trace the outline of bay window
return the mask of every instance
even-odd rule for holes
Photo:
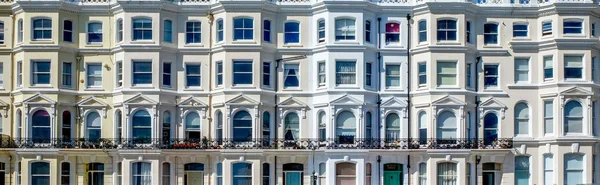
[[[437,65],[437,75],[438,73],[437,80],[437,85],[440,86],[453,86],[457,85],[457,63],[455,62],[438,62]]]
[[[132,82],[134,86],[139,85],[151,85],[152,81],[152,62],[150,61],[134,61],[132,62],[133,66],[133,82]]]
[[[249,18],[235,18],[233,19],[234,25],[233,23],[234,28],[233,33],[234,31],[234,40],[253,40],[253,19]]]
[[[253,80],[253,70],[252,61],[234,61],[233,64],[233,85],[251,85]]]
[[[133,25],[132,34],[133,41],[140,40],[152,40],[152,20],[149,18],[134,18],[132,22]]]
[[[353,40],[355,40],[356,27],[355,26],[355,19],[344,18],[343,19],[339,19],[335,20],[335,28],[336,32],[335,33],[336,37],[336,41]]]
[[[52,20],[48,18],[36,18],[32,20],[32,31],[33,31],[32,35],[32,40],[36,41],[37,40],[50,40],[52,36]]]
[[[336,61],[336,84],[339,85],[349,85],[356,84],[356,62],[344,61]]]

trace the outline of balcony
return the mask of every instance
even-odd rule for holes
[[[324,140],[312,139],[284,140],[286,139],[255,139],[248,141],[235,141],[231,139],[218,140],[198,139],[169,139],[165,140],[161,139],[140,138],[132,139],[98,139],[94,140],[84,139],[38,139],[22,138],[20,139],[4,139],[0,140],[0,148],[29,148],[52,149],[94,149],[115,150],[124,149],[191,150],[212,150],[245,149],[282,150],[324,150],[341,149],[391,150],[432,149],[485,149],[489,150],[502,149],[510,149],[514,146],[512,139],[497,139],[493,141],[480,139],[438,139],[434,138],[424,139],[357,139],[353,138],[331,139]]]

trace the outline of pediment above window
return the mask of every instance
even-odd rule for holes
[[[242,94],[226,102],[226,104],[231,105],[259,105],[260,102],[257,101],[245,95]]]
[[[436,100],[432,102],[432,105],[437,106],[465,106],[466,104],[467,103],[463,101],[451,96],[447,95],[443,97]]]
[[[106,118],[106,110],[108,106],[108,105],[99,99],[94,96],[92,96],[82,100],[77,103],[77,107],[79,107],[80,111],[80,118],[81,116],[82,118],[86,111],[87,110],[93,109],[98,110],[103,118]]]
[[[484,101],[480,104],[479,113],[480,111],[480,119],[483,119],[483,116],[487,114],[488,112],[493,111],[499,112],[501,116],[501,120],[505,118],[505,112],[507,108],[507,106],[500,101],[496,99],[493,97],[490,98]]]
[[[207,107],[208,105],[204,103],[199,99],[195,97],[190,97],[177,104],[178,107],[198,107],[196,108],[203,107]]]
[[[157,105],[158,103],[158,102],[144,95],[140,94],[137,95],[132,97],[124,101],[123,104],[136,105]]]
[[[57,102],[48,97],[42,94],[38,93],[38,94],[32,96],[24,100],[20,103],[18,103],[19,105],[22,104],[43,104],[48,105],[52,104],[53,106]]]
[[[560,95],[563,96],[592,96],[593,94],[593,92],[587,90],[580,87],[574,87],[570,88],[560,92]]]
[[[330,102],[331,105],[349,105],[356,106],[363,105],[364,103],[364,102],[353,97],[347,94],[344,95]]]
[[[308,105],[301,101],[293,97],[290,97],[286,99],[278,104],[279,107],[288,108],[303,108],[308,107]]]
[[[399,99],[401,98],[392,97],[381,104],[381,107],[388,108],[405,108],[407,105],[406,101],[404,100]]]

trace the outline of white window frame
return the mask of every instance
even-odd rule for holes
[[[552,55],[546,55],[548,56],[543,56],[542,60],[543,64],[543,69],[542,74],[544,81],[553,81],[555,75],[554,68],[554,56]],[[546,77],[545,71],[547,70],[551,70],[552,72],[552,76],[550,77]],[[548,64],[550,65],[547,65]]]
[[[373,62],[366,62],[365,65],[365,86],[372,87],[373,85],[373,80],[372,76],[373,72]],[[370,67],[367,67],[368,66]]]
[[[131,75],[132,73],[132,86],[143,87],[148,87],[152,86],[153,81],[151,78],[150,83],[136,84],[135,81],[135,75],[138,74],[151,74],[152,76],[153,68],[152,63],[154,63],[150,60],[132,60],[131,65],[132,63]],[[136,72],[133,66],[134,66],[134,63],[139,63],[137,62],[142,63],[150,63],[151,68],[149,72]]]
[[[52,19],[48,17],[36,17],[31,19],[32,23],[31,21],[31,37],[32,41],[48,41],[52,40]],[[46,27],[46,25],[41,26],[43,27],[37,28],[34,25],[34,24],[36,20],[43,20],[45,19],[50,20],[50,26],[48,27]],[[51,32],[50,37],[51,38],[44,38],[42,35],[42,38],[35,38],[35,36],[34,36],[36,31],[43,31],[41,32],[49,31]]]
[[[271,74],[272,66],[272,62],[262,62],[262,77],[263,83],[262,81],[262,86],[269,88],[271,87],[272,76]],[[268,67],[268,70],[265,70],[266,67]]]
[[[162,72],[162,84],[160,84],[164,87],[171,88],[173,86],[172,81],[172,77],[173,63],[171,62],[164,62],[163,61],[161,70]],[[165,71],[165,67],[166,65],[170,66],[170,70],[169,71]],[[168,76],[167,80],[166,78],[165,80],[165,76]],[[165,84],[168,80],[169,84]]]
[[[553,22],[550,20],[546,20],[548,21],[543,21],[541,27],[540,27],[542,32],[541,33],[542,37],[552,36],[553,34]],[[544,25],[546,24],[550,24],[550,30],[544,30]]]
[[[529,24],[526,22],[516,22],[518,23],[513,23],[513,38],[529,38]],[[526,29],[524,30],[515,30],[515,26],[522,26],[522,25],[526,26]],[[517,36],[516,37],[515,32],[525,32],[525,36]]]
[[[189,20],[185,22],[185,33],[184,42],[186,45],[201,44],[202,42],[202,22],[198,20]],[[191,35],[199,34],[199,42],[188,42],[188,34],[193,34]],[[192,31],[188,31],[188,23],[192,23],[191,28]],[[198,24],[197,29],[198,27],[199,31],[195,31],[193,30],[197,27],[195,25],[197,22]]]
[[[402,65],[399,63],[386,63],[385,66],[385,87],[388,89],[397,89],[401,88],[403,84],[402,81]],[[400,72],[396,75],[390,74],[388,74],[389,69],[393,66],[397,66],[399,71],[397,72]],[[399,82],[400,83],[396,86],[389,84],[388,83],[388,78],[397,78]]]
[[[489,22],[484,24],[484,34],[483,32],[484,38],[484,45],[487,46],[495,46],[500,44],[500,26],[498,23],[494,22]],[[496,29],[494,30],[489,30],[492,32],[485,32],[485,26],[488,25],[495,25],[496,27]],[[497,39],[493,40],[486,41],[485,37],[486,35],[493,36],[495,35]]]
[[[142,185],[142,182],[138,182],[138,183],[135,182],[136,178],[134,177],[145,177],[149,179],[150,179],[150,184],[152,184],[152,180],[153,176],[152,172],[152,168],[150,168],[150,172],[149,175],[144,175],[144,174],[141,170],[140,173],[142,174],[134,174],[134,170],[133,169],[136,164],[140,164],[139,165],[146,163],[146,164],[150,164],[151,167],[153,165],[149,162],[143,161],[138,161],[136,162],[131,163],[131,183],[133,185]]]
[[[300,64],[298,63],[285,63],[284,66],[284,78],[283,83],[284,89],[299,89],[301,86],[302,81],[301,81],[300,69]],[[297,70],[296,71],[295,75],[291,75],[296,77],[298,81],[298,86],[285,86],[285,82],[289,75],[285,73],[285,70],[287,66],[293,67]]]
[[[202,67],[201,63],[194,63],[190,62],[185,64],[185,72],[184,70],[185,78],[185,87],[188,88],[201,88],[202,86]],[[188,77],[199,77],[200,79],[200,83],[196,86],[190,86],[188,82]],[[190,66],[198,66],[199,68],[199,74],[188,74],[188,67]]]
[[[385,34],[385,44],[388,45],[399,45],[401,41],[400,33],[401,31],[401,24],[398,22],[389,22],[384,25],[385,27],[384,32],[385,30],[384,36]],[[397,24],[399,28],[398,32],[387,32],[387,28],[388,24]],[[388,35],[398,35],[398,41],[396,42],[388,42]]]
[[[356,86],[358,80],[357,78],[357,74],[358,70],[356,66],[357,66],[357,62],[356,61],[348,60],[338,60],[340,61],[336,61],[336,86]],[[353,73],[352,71],[345,72],[337,71],[337,65],[340,63],[353,63],[354,65],[354,69]],[[353,75],[354,77],[354,83],[338,83],[338,75]]]
[[[115,65],[116,71],[115,69],[116,76],[115,80],[117,89],[118,88],[123,87],[123,62],[121,61],[117,61]]]
[[[64,42],[73,43],[74,41],[73,37],[74,39],[73,31],[75,26],[74,25],[73,21],[71,20],[65,19],[67,20],[63,20],[63,26],[62,24],[63,28],[62,32],[63,34],[62,33],[63,38],[62,41]],[[70,30],[66,29],[65,24],[67,21],[70,22],[71,22],[71,28]],[[70,38],[68,38],[72,41],[67,41],[66,38],[67,38],[65,33],[70,33]]]
[[[22,43],[23,41],[23,19],[19,19],[17,24],[18,30],[17,44],[18,43]]]
[[[554,135],[555,131],[554,126],[554,107],[554,100],[552,99],[546,99],[542,101],[543,105],[543,113],[542,111],[543,117],[543,121],[544,119],[543,126],[543,132],[545,136],[550,136]],[[549,122],[550,122],[552,130],[550,131],[546,130],[547,126],[546,124]],[[548,110],[551,112],[547,112],[546,107],[547,104],[549,104],[552,110]],[[550,115],[546,114],[548,113],[552,113]]]
[[[173,21],[169,19],[165,19],[164,21],[163,19],[163,42],[169,43],[173,43]],[[170,30],[166,29],[167,22],[169,22],[171,26]],[[167,36],[169,36],[170,40],[166,40]]]
[[[102,22],[98,21],[91,21],[86,24],[86,44],[89,45],[101,45],[103,42],[104,41],[103,36],[104,36],[103,31],[104,26]],[[101,28],[102,31],[98,32],[93,32],[89,30],[89,25],[91,24],[100,24]],[[91,43],[89,35],[92,34],[99,34],[101,39],[101,41],[99,42],[92,42]]]
[[[319,43],[323,43],[325,42],[326,34],[326,28],[325,20],[323,19],[319,19],[317,22],[317,42]],[[323,26],[321,28],[321,24],[322,22]],[[321,38],[321,33],[323,33],[323,35]]]
[[[269,20],[265,19],[264,21],[263,19],[263,41],[267,43],[272,43],[272,38],[271,33],[272,27],[271,20]],[[269,29],[265,28],[265,24],[266,26],[268,21]],[[268,40],[266,39],[267,37],[268,39]]]
[[[236,41],[250,41],[254,40],[254,19],[250,17],[237,17],[233,18],[233,40]],[[240,19],[243,21],[242,26],[243,27],[235,27],[235,21],[237,20]],[[250,36],[253,38],[248,38],[244,37],[247,36],[243,33],[248,30],[252,30],[252,34]],[[252,23],[252,27],[248,28],[245,27],[245,21],[248,21],[249,19]],[[236,38],[235,35],[236,30],[242,31],[242,33],[241,38]]]
[[[73,184],[72,179],[72,171],[73,173],[71,162],[67,161],[62,161],[58,164],[60,164],[60,172],[59,170],[60,175],[58,176],[60,176],[59,181],[60,179],[60,185],[69,185]],[[66,163],[69,167],[69,172],[68,174],[64,174],[63,171],[63,164]],[[63,177],[67,177],[69,180],[69,182],[67,183],[62,182]]]
[[[543,164],[542,162],[543,168],[543,185],[554,185],[555,180],[554,168],[554,164],[555,162],[553,157],[554,155],[550,153],[545,153],[547,154],[543,154]],[[546,163],[547,158],[552,161],[550,163]],[[549,174],[550,178],[546,178]],[[547,165],[547,164],[551,164],[552,165]],[[546,181],[546,180],[550,180],[551,181]]]
[[[223,70],[224,70],[223,66],[223,62],[221,61],[217,61],[215,67],[215,81],[216,87],[222,87],[224,82],[223,75]],[[220,77],[220,81],[219,83],[219,79]]]
[[[420,20],[419,20],[417,25],[418,31],[418,35],[417,35],[419,44],[420,43],[423,43],[428,41],[427,28],[427,20],[424,19]],[[426,26],[423,29],[420,27],[422,22]],[[425,37],[423,38],[421,38],[421,34],[425,34]]]
[[[418,75],[418,79],[417,77],[419,87],[426,87],[427,85],[427,63],[425,62],[419,62],[417,66]],[[425,79],[425,81],[421,81],[421,77],[424,77]],[[421,71],[421,67],[423,66],[425,71]]]
[[[300,44],[302,38],[301,37],[301,32],[302,28],[300,22],[293,20],[289,21],[284,22],[284,41],[284,45],[296,45]],[[297,34],[298,36],[298,42],[287,42],[286,34]],[[298,24],[298,31],[290,30],[289,31],[285,29],[285,25],[289,23],[293,23]]]
[[[1,62],[0,63],[0,89],[4,89],[4,66],[3,64],[5,63]],[[0,129],[2,125],[1,124],[1,119],[0,122]]]
[[[32,180],[34,176],[39,177],[48,177],[46,178],[51,179],[52,167],[49,161],[33,161],[29,163],[29,169],[33,169],[31,168],[34,162],[35,163],[47,163],[49,167],[49,173],[47,174],[41,174],[33,175],[32,172],[34,171],[30,170],[29,171],[29,175],[28,179],[31,181]],[[52,184],[52,181],[50,181],[48,185]],[[20,161],[19,163],[21,163]]]
[[[528,58],[523,58],[515,57],[514,60],[514,81],[515,79],[514,83],[517,84],[529,84],[531,81],[531,72],[530,74],[531,68],[531,61],[530,63],[531,58],[527,57]],[[526,60],[527,68],[528,69],[517,69],[517,62],[522,60]],[[518,73],[527,73],[527,80],[517,79]]]
[[[566,35],[581,35],[585,34],[584,29],[585,28],[584,24],[584,20],[578,19],[564,19],[563,22],[563,34]],[[581,24],[581,27],[577,27],[565,26],[566,22],[567,24],[568,22],[572,22],[570,23],[576,22]],[[567,33],[566,34],[565,29],[579,29],[580,33]]]
[[[370,20],[366,20],[365,23],[365,42],[370,43],[371,43],[372,37],[371,39],[372,23]]]
[[[86,64],[86,88],[91,88],[95,89],[98,88],[102,88],[102,74],[102,70],[103,66],[102,63],[95,62],[91,62]],[[99,66],[100,68],[100,75],[92,74],[90,74],[90,66]],[[90,78],[98,78],[100,79],[100,83],[101,85],[97,86],[98,85],[91,85],[90,82]]]
[[[123,20],[124,19],[120,18],[116,21],[116,42],[118,43],[123,42],[124,38],[123,29],[124,25],[123,27]]]
[[[356,30],[356,19],[348,17],[341,17],[343,18],[339,18],[335,19],[335,41],[339,42],[348,41],[355,41],[357,37]],[[347,23],[351,23],[353,22],[354,24],[354,30],[348,28],[349,24]],[[345,24],[344,25],[343,27],[338,28],[338,21],[340,21]],[[354,34],[354,38],[350,39],[352,33]],[[338,39],[338,36],[343,37]]]
[[[52,83],[52,65],[50,60],[31,60],[31,85],[34,86],[50,86]],[[37,63],[43,63],[41,62],[45,62],[49,63],[50,67],[49,71],[45,72],[36,71],[35,69],[37,65]],[[43,75],[45,74],[49,75],[49,83],[47,84],[36,83],[35,80],[37,75]]]
[[[521,101],[519,102],[517,102],[514,107],[514,129],[515,127],[514,137],[527,137],[531,136],[532,130],[532,110],[530,104],[526,103],[528,102]],[[519,104],[524,104],[526,107],[529,117],[517,117],[517,109],[516,109]],[[525,133],[517,133],[517,126],[518,120],[525,121],[526,119],[527,128],[527,132]]]
[[[465,72],[465,79],[466,85],[465,83],[466,88],[471,89],[473,89],[473,84],[477,82],[473,82],[473,72],[474,70],[473,63],[466,63]]]
[[[73,63],[71,62],[63,62],[61,67],[62,79],[61,83],[62,87],[68,88],[72,88],[73,86]],[[70,69],[69,71],[65,71],[65,69],[67,64],[70,65]],[[64,82],[68,81],[71,84],[67,84]]]
[[[326,65],[325,61],[319,61],[317,64],[317,79],[318,87],[325,87],[327,84],[327,78],[326,74],[327,68],[326,70]]]
[[[22,88],[23,86],[23,74],[22,76],[23,69],[22,71],[23,67],[23,62],[21,61],[17,61],[17,70],[16,68],[17,77],[16,84],[17,88]]]
[[[500,70],[500,64],[494,63],[487,63],[483,65],[484,79],[484,89],[498,89],[500,86],[500,75],[501,77]],[[489,75],[485,74],[485,67],[488,66],[496,66],[497,74],[498,75]],[[496,85],[494,86],[485,84],[486,78],[496,78]]]
[[[132,22],[131,37],[132,41],[152,41],[153,33],[152,34],[153,28],[153,22],[152,18],[148,17],[134,17],[133,19],[132,17]],[[139,27],[135,27],[135,23],[133,23],[137,20],[143,21],[148,21],[150,22],[150,26],[151,27],[147,28],[143,26],[138,28]],[[136,31],[141,31],[142,35],[143,36],[139,39],[136,39],[135,36],[134,37]],[[150,37],[149,39],[144,37],[144,31],[151,31]],[[141,24],[145,24],[145,22],[144,23]]]
[[[217,40],[216,38],[217,43],[222,43],[224,40],[224,22],[222,18],[218,18],[216,22],[216,34]]]
[[[254,78],[254,62],[251,60],[234,60],[232,63],[232,85],[235,86],[252,86],[254,83],[253,76]],[[236,80],[235,77],[236,74],[248,74],[252,76],[252,79],[249,84],[239,83],[234,80]],[[245,63],[247,66],[248,62],[251,67],[249,72],[237,71],[235,69],[235,65],[238,64],[243,64],[241,63]]]
[[[457,42],[459,38],[458,37],[458,22],[456,19],[448,18],[441,18],[436,21],[437,29],[436,31],[439,32],[441,31],[446,33],[446,38],[445,40],[441,40],[438,36],[439,36],[436,32],[437,42]],[[454,21],[456,25],[456,29],[444,28],[440,28],[439,25],[439,21]],[[456,40],[449,40],[448,37],[449,32],[453,32],[454,31],[456,35],[455,36]]]
[[[454,69],[455,69],[453,74],[448,74],[438,73],[437,82],[437,87],[442,87],[440,88],[449,87],[458,87],[458,80],[459,82],[458,73],[458,62],[456,61],[437,61],[436,70],[437,71],[441,70],[440,69],[440,63],[452,63],[455,65]],[[453,85],[445,85],[441,84],[440,80],[443,78],[442,75],[451,76],[449,75],[454,75],[455,81]]]
[[[573,55],[569,54],[565,54],[563,57],[563,59],[566,59],[568,57],[580,57],[581,59],[581,65],[580,67],[576,66],[567,66],[567,60],[564,60],[564,72],[566,75],[566,69],[569,68],[576,68],[580,70],[581,72],[581,78],[567,78],[565,74],[564,76],[565,80],[583,80],[581,79],[585,78],[585,70],[584,64],[585,66],[585,60],[584,55],[580,55],[574,54]]]

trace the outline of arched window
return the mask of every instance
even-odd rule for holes
[[[132,118],[132,133],[133,139],[137,141],[138,142],[142,142],[146,143],[151,142],[148,140],[152,137],[151,135],[152,129],[151,122],[151,118],[150,114],[146,111],[144,110],[140,110],[135,113]]]
[[[544,178],[544,185],[553,185],[555,181],[554,178],[555,177],[554,172],[554,166],[555,166],[553,158],[553,154],[545,154],[544,153],[543,158],[544,164],[543,162],[544,175],[543,180]]]
[[[151,163],[147,162],[136,162],[132,164],[132,185],[150,185],[152,184],[152,180]]]
[[[233,19],[234,23],[234,40],[253,40],[253,19],[251,18],[235,18]]]
[[[73,22],[70,20],[64,20],[63,23],[63,41],[66,42],[73,42]]]
[[[116,30],[117,31],[116,38],[117,42],[122,42],[123,40],[123,21],[122,19],[118,19],[117,21]]]
[[[300,132],[299,123],[299,118],[297,114],[292,112],[292,113],[287,114],[284,121],[284,134],[285,140],[295,140],[299,139],[299,130]]]
[[[240,162],[241,163],[234,163],[232,166],[232,175],[233,173],[232,180],[232,184],[235,185],[245,185],[252,184],[252,165],[253,164]]]
[[[352,143],[356,134],[356,123],[357,121],[353,113],[349,111],[343,111],[337,115],[336,122],[336,139],[338,139],[338,142],[343,143]]]
[[[171,115],[169,111],[165,111],[163,115],[162,132],[162,136],[163,140],[167,140],[171,139]]]
[[[122,113],[121,111],[117,109],[115,112],[115,119],[116,131],[115,136],[117,139],[121,139],[122,137]]]
[[[88,185],[103,185],[104,183],[104,164],[102,163],[88,163],[86,167],[87,177]]]
[[[222,141],[223,139],[223,116],[221,111],[217,111],[216,116],[216,137],[217,141]]]
[[[119,162],[117,165],[117,185],[121,185],[122,183],[122,171],[123,173],[122,166],[122,162]]]
[[[438,20],[437,23],[437,40],[440,41],[456,41],[457,39],[457,21],[455,20],[451,20],[445,19],[447,20]]]
[[[437,181],[438,181],[438,185],[456,185],[457,183],[457,165],[458,164],[454,163],[444,162],[446,163],[439,163],[437,167],[437,172],[438,176]]]
[[[365,173],[366,181],[366,185],[371,185],[372,183],[371,184],[372,178],[372,167],[371,163],[366,163],[365,166]],[[323,185],[325,185],[324,183]]]
[[[300,24],[297,22],[288,22],[284,24],[284,44],[297,43],[299,43],[300,38]]]
[[[263,173],[262,174],[262,179],[263,185],[270,185],[270,164],[268,163],[263,163],[262,168]]]
[[[167,185],[171,184],[171,177],[170,179],[171,173],[171,167],[170,163],[166,162],[165,161],[162,165],[162,185]]]
[[[418,122],[419,126],[419,139],[421,143],[421,144],[425,144],[427,140],[427,124],[428,126],[427,117],[427,113],[424,111],[423,111],[419,113],[419,118]]]
[[[524,135],[528,135],[529,133],[529,109],[527,104],[523,103],[518,103],[515,107],[515,132],[515,136]]]
[[[368,139],[372,139],[373,125],[372,120],[372,116],[370,112],[366,112],[365,119],[365,138]]]
[[[186,32],[185,30],[186,36],[186,44],[202,43],[201,42],[201,22],[197,21],[188,21],[190,22],[186,22]]]
[[[318,118],[319,123],[318,126],[318,135],[319,141],[325,141],[326,139],[326,116],[324,111],[323,111],[319,113]]]
[[[222,42],[224,39],[224,32],[223,19],[218,19],[217,22],[217,27],[216,25],[217,33],[217,42]]]
[[[448,111],[444,111],[438,115],[437,122],[437,139],[453,139],[457,138],[457,120],[453,112]]]
[[[38,110],[33,114],[31,124],[32,124],[32,128],[31,137],[32,137],[34,142],[39,143],[49,143],[50,141],[51,130],[50,121],[50,116],[47,111],[42,110]]]
[[[50,185],[50,164],[47,162],[34,162],[32,163],[31,164],[30,171],[30,175],[31,179],[30,180],[30,184],[35,185]]]
[[[502,165],[501,163],[484,163],[482,164],[482,168],[483,180],[484,184],[495,184],[496,180],[497,179],[501,177]]]
[[[270,139],[270,119],[270,113],[265,111],[263,114],[262,129],[263,139],[262,137],[263,141],[264,142],[268,143]]]
[[[484,118],[484,144],[487,145],[493,144],[498,138],[498,117],[493,113],[488,113]]]
[[[583,109],[580,103],[576,101],[570,101],[565,105],[564,114],[564,126],[565,134],[576,133],[583,133]]]
[[[385,122],[386,124],[386,139],[390,141],[394,141],[400,138],[401,133],[400,132],[401,127],[400,126],[400,119],[398,115],[394,113],[387,115]]]
[[[355,21],[354,19],[342,18],[344,19],[339,19],[335,20],[336,38],[336,40],[355,40],[356,30]]]
[[[498,44],[498,24],[496,23],[486,23],[488,24],[484,24],[484,45],[493,45]]]
[[[191,112],[186,115],[185,122],[185,134],[187,139],[199,141],[201,137],[201,122],[199,114],[195,112]]]
[[[62,139],[66,140],[70,140],[71,138],[71,113],[68,111],[64,111],[62,114]]]
[[[96,112],[92,112],[88,114],[86,118],[86,138],[90,141],[98,141],[101,137],[101,119],[100,115]]]
[[[90,22],[92,23],[88,23],[87,36],[87,43],[90,44],[100,44],[102,41],[102,34],[103,36],[102,27],[102,23],[98,22]]]
[[[515,175],[515,185],[529,185],[530,177],[530,165],[529,156],[516,156],[515,159],[515,166],[514,164],[515,171],[514,169]]]
[[[296,163],[288,163],[283,165],[283,169],[284,177],[283,175],[284,181],[284,185],[299,185],[303,184],[302,182],[303,172],[304,168],[302,164]]]
[[[70,185],[71,180],[70,177],[71,171],[71,167],[69,162],[63,162],[61,163],[60,174],[60,184],[63,185]],[[1,178],[0,180],[0,184],[4,184],[4,178]],[[1,175],[0,173],[0,177],[4,177],[4,173],[2,173]],[[4,167],[3,163],[2,166],[3,167]]]
[[[184,165],[184,185],[203,185],[204,179],[204,164],[200,163],[189,163]]]
[[[317,31],[318,39],[318,43],[322,43],[325,42],[325,20],[323,19],[319,19],[321,20],[318,20],[317,24],[318,26]]]
[[[580,154],[565,154],[564,157],[564,184],[567,185],[578,185],[583,183],[584,175],[584,155]]]
[[[252,139],[252,118],[250,114],[248,112],[244,111],[239,111],[241,112],[236,113],[233,119],[233,140],[239,142],[244,142],[251,141]]]
[[[419,185],[427,185],[427,164],[423,162],[424,163],[419,163],[419,175],[418,177]]]
[[[22,116],[21,111],[20,109],[16,111],[16,132],[15,136],[16,138],[20,138],[21,137],[22,129],[22,121],[21,123]]]
[[[471,124],[473,124],[471,114],[471,112],[467,112],[466,117],[466,136],[467,136],[466,138],[470,140],[471,138],[472,140],[472,131],[471,129],[473,125]]]
[[[385,35],[386,38],[385,42],[387,45],[392,44],[397,44],[399,43],[400,35],[400,24],[396,23],[388,23],[386,24]]]
[[[52,20],[48,18],[34,18],[32,21],[32,25],[33,35],[32,39],[35,40],[50,40],[52,36]]]
[[[341,185],[355,185],[356,183],[356,164],[352,163],[337,163],[336,166],[336,184]]]
[[[134,18],[132,22],[133,26],[132,32],[132,36],[134,41],[139,40],[152,40],[152,20],[149,18]]]
[[[163,41],[167,43],[172,43],[173,41],[173,25],[171,20],[164,20],[163,37]]]

